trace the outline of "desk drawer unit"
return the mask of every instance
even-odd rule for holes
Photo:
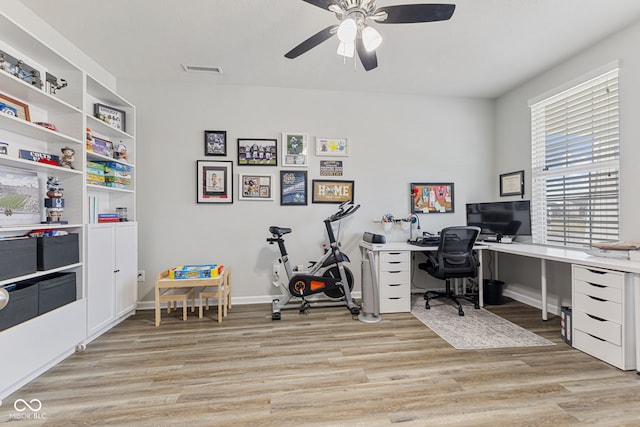
[[[573,334],[573,346],[620,369],[627,370],[635,369],[635,329],[633,307],[633,288],[630,274],[609,270],[572,265]]]
[[[410,269],[411,263],[409,251],[383,251],[379,253],[378,269],[380,304],[380,313],[409,312],[411,308]]]

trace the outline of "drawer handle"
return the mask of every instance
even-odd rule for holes
[[[591,336],[591,337],[603,342],[607,341],[606,340],[598,337],[591,334],[586,334],[590,336]]]
[[[389,297],[390,300],[397,300],[401,299],[401,297]]]
[[[401,286],[404,284],[390,284],[387,286],[394,287]]]
[[[390,252],[387,254],[392,255],[400,255],[403,253],[399,252]]]
[[[600,274],[603,275],[608,273],[605,271],[600,271],[596,270],[588,269],[589,272],[596,274]]]
[[[593,319],[601,322],[607,321],[605,319],[586,313],[587,315],[588,316]]]
[[[399,270],[395,271],[390,271],[387,273],[391,273],[395,274],[403,272]]]
[[[399,264],[402,262],[400,261],[389,261],[388,264]]]
[[[606,285],[602,285],[589,282],[586,282],[590,285],[598,288],[604,288],[608,287]]]
[[[594,300],[602,302],[606,302],[607,300],[600,298],[588,295],[588,297]]]

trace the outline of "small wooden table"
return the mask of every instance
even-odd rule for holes
[[[225,266],[218,276],[213,278],[182,279],[178,280],[169,279],[169,270],[164,271],[157,276],[155,287],[155,326],[159,326],[161,319],[160,294],[162,289],[170,288],[191,287],[198,287],[217,286],[218,290],[218,302],[223,298],[223,288],[229,289],[225,303],[230,308],[230,288],[231,284],[230,275],[230,268]]]

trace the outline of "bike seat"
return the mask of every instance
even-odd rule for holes
[[[270,226],[269,228],[269,232],[279,237],[289,233],[291,233],[292,229],[290,228],[286,228],[274,226]]]

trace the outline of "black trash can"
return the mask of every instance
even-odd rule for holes
[[[499,305],[503,304],[503,298],[502,296],[505,282],[497,280],[489,279],[483,279],[483,295],[484,303],[490,305]]]

